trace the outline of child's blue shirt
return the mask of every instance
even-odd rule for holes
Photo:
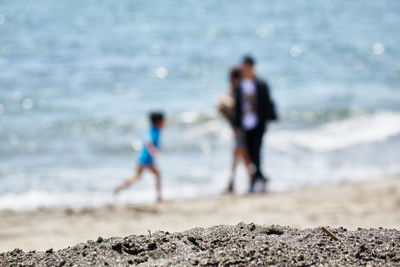
[[[138,160],[140,165],[152,165],[154,164],[154,160],[152,156],[150,154],[146,146],[147,143],[151,142],[154,146],[154,147],[159,148],[160,129],[154,126],[152,126],[146,134],[144,140],[141,150],[140,149]]]

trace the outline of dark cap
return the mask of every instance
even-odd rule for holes
[[[256,63],[255,59],[250,55],[245,55],[243,58],[242,63],[246,63],[251,65],[255,65]]]

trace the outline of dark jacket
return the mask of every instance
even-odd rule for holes
[[[274,103],[270,96],[269,89],[268,85],[263,81],[257,78],[255,79],[256,86],[256,109],[257,115],[259,119],[259,123],[263,123],[274,120],[278,119]],[[235,128],[242,128],[242,95],[240,86],[235,89],[235,102],[233,115],[233,119],[232,123]]]

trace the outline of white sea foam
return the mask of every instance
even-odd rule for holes
[[[102,204],[107,204],[112,202],[111,194],[107,195],[96,193],[88,194],[84,194],[81,192],[77,192],[63,193],[57,192],[35,191],[29,191],[22,193],[11,193],[5,194],[0,196],[0,210],[4,209],[21,210],[30,210],[39,208],[60,207],[65,207],[69,206],[78,207],[98,206]]]
[[[276,147],[284,147],[284,148],[296,146],[312,150],[317,152],[321,152],[347,148],[353,146],[368,143],[384,141],[386,139],[400,134],[400,113],[390,112],[379,112],[375,114],[349,118],[341,121],[331,122],[315,128],[304,130],[282,130],[271,134],[269,142],[269,145]]]
[[[146,203],[153,203],[156,198],[152,179],[147,179],[146,175],[141,183],[131,187],[124,191],[119,196],[113,196],[112,189],[104,191],[89,192],[85,191],[75,191],[63,192],[55,191],[33,190],[17,193],[7,193],[0,196],[0,210],[33,210],[43,208],[66,207],[76,207],[80,208],[87,207],[97,207],[107,205],[134,205]],[[164,181],[163,194],[166,199],[186,199],[196,197],[204,197],[221,193],[225,182],[222,178],[221,173],[213,173],[212,180],[207,183],[191,182],[181,183],[174,181]],[[214,186],[209,186],[211,181]],[[202,173],[198,173],[200,176]]]

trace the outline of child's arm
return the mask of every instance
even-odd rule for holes
[[[152,157],[156,157],[158,153],[158,150],[150,140],[149,142],[148,142],[144,145],[146,145],[146,148]]]

